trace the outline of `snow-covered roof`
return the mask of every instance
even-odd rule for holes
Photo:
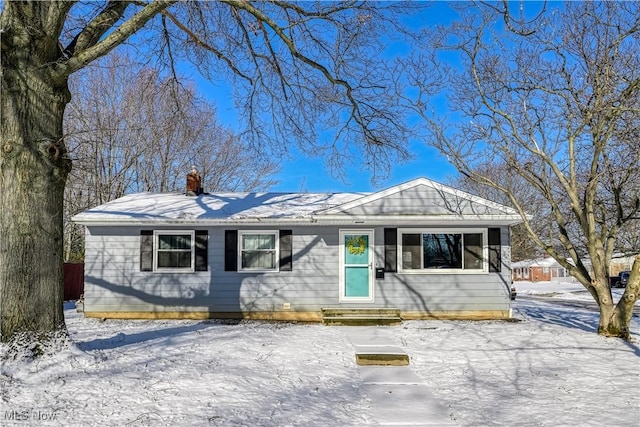
[[[546,258],[542,258],[526,260],[521,261],[512,263],[512,268],[533,267],[562,267],[554,258],[548,257]]]
[[[449,188],[423,178],[418,179],[374,193],[221,193],[190,196],[180,193],[140,193],[128,195],[88,210],[73,217],[73,221],[86,225],[132,225],[145,223],[164,224],[192,224],[207,225],[237,223],[251,223],[265,225],[271,223],[373,224],[382,225],[424,224],[435,225],[470,225],[474,224],[493,225],[509,225],[520,222],[520,217],[514,210]]]
[[[263,220],[296,220],[310,218],[314,213],[328,209],[361,197],[367,193],[230,193],[204,194],[197,196],[187,196],[181,193],[135,193],[112,201],[88,210],[73,217],[74,221],[83,224],[97,223],[136,222],[187,222],[191,220],[201,222],[259,222]]]

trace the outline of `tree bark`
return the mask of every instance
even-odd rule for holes
[[[600,306],[600,321],[598,333],[605,336],[622,338],[628,340],[630,339],[630,325],[634,307],[638,298],[638,294],[640,291],[640,256],[636,256],[628,282],[624,292],[616,306],[611,308]]]
[[[46,334],[64,328],[62,267],[63,255],[63,198],[65,181],[71,167],[63,139],[62,123],[65,106],[71,100],[66,81],[51,79],[52,65],[60,55],[57,41],[46,35],[46,2],[26,5],[23,13],[11,13],[12,4],[7,4],[3,13],[0,77],[1,83],[0,112],[1,116],[0,165],[0,332],[2,341],[9,341],[15,334],[23,332]]]

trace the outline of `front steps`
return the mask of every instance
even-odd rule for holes
[[[410,362],[408,354],[398,347],[385,345],[378,345],[374,346],[355,346],[356,353],[355,356],[357,365],[366,366],[372,365],[383,366],[408,366]]]
[[[357,326],[388,326],[401,324],[402,320],[399,309],[377,308],[322,308],[323,324],[328,325]]]

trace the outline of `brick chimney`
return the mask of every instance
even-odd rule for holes
[[[202,180],[195,166],[192,166],[192,170],[187,174],[186,189],[186,196],[197,196],[203,193],[202,184]]]

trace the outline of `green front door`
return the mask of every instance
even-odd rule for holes
[[[373,231],[341,231],[341,296],[341,301],[359,301],[368,302],[373,301],[372,276],[372,253]]]

